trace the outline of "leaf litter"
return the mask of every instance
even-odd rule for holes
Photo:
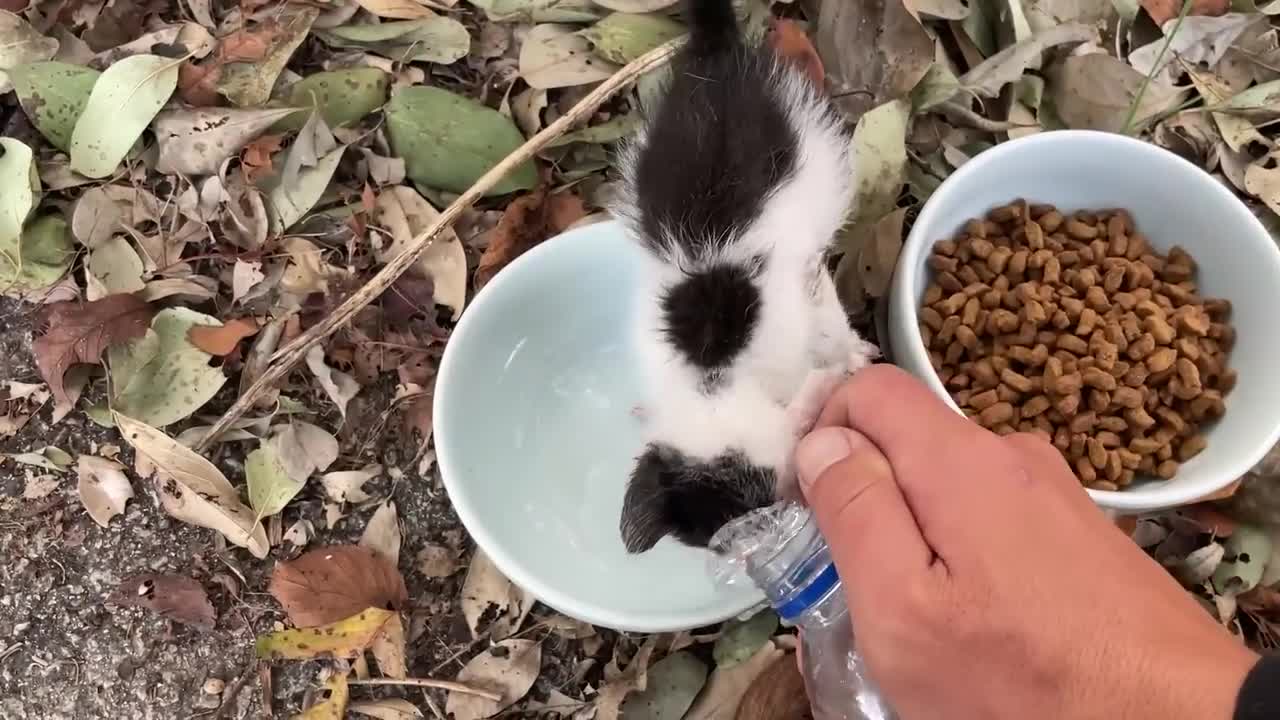
[[[611,146],[634,133],[641,108],[661,97],[663,70],[651,72],[515,168],[458,221],[448,224],[404,275],[338,333],[309,347],[298,370],[255,399],[253,413],[212,444],[210,425],[270,367],[271,359],[393,260],[476,180],[632,58],[685,31],[673,0],[575,2],[367,0],[337,5],[191,2],[186,12],[119,0],[46,17],[21,4],[0,13],[0,89],[30,125],[2,141],[0,213],[0,290],[38,317],[32,356],[49,395],[0,394],[0,436],[7,455],[30,472],[21,488],[31,503],[55,498],[69,470],[92,531],[131,535],[130,518],[153,509],[134,495],[130,472],[166,513],[256,557],[276,554],[271,590],[298,631],[347,621],[372,608],[393,614],[342,653],[372,654],[383,678],[407,678],[425,651],[414,643],[441,612],[459,614],[458,629],[485,646],[457,656],[491,668],[503,643],[533,642],[550,659],[564,642],[598,665],[557,696],[522,691],[507,704],[535,710],[556,699],[604,718],[690,711],[688,717],[730,717],[757,675],[788,664],[773,616],[765,613],[707,636],[628,640],[540,612],[484,555],[423,528],[409,498],[431,485],[431,396],[440,350],[474,294],[520,254],[572,226],[598,218],[616,178]],[[1125,132],[1169,148],[1226,182],[1271,227],[1280,227],[1275,119],[1280,118],[1280,15],[1267,3],[1194,0],[1183,18],[1181,1],[967,4],[948,0],[817,1],[744,7],[746,25],[833,96],[854,133],[858,204],[833,259],[841,298],[853,313],[869,318],[883,301],[902,240],[923,200],[961,163],[1008,139],[1069,126]],[[1137,540],[1253,645],[1280,641],[1278,500],[1257,488],[1280,473],[1264,464],[1228,495],[1184,511],[1148,515],[1131,528]],[[133,460],[93,448],[66,453],[29,434],[32,420],[51,399],[54,422],[84,412],[137,454]],[[347,706],[346,667],[340,662],[329,675],[330,698],[306,710],[310,718]],[[415,437],[398,457],[363,452],[375,435],[395,427]],[[686,655],[698,642],[714,642],[710,667]],[[399,402],[404,414],[375,421],[367,413]],[[368,707],[419,718],[420,707]],[[397,569],[402,551],[412,571],[409,587]],[[507,700],[502,671],[492,685]]]

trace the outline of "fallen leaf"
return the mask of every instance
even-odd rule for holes
[[[1240,152],[1245,150],[1254,143],[1266,147],[1270,146],[1269,141],[1259,133],[1252,123],[1246,118],[1223,112],[1215,112],[1211,115],[1224,141],[1233,151]],[[1218,77],[1210,72],[1201,72],[1188,65],[1182,65],[1184,70],[1207,105],[1214,106],[1226,103],[1232,95],[1231,89]]]
[[[87,284],[86,297],[91,302],[113,294],[131,294],[138,293],[146,287],[143,277],[144,267],[142,260],[127,239],[123,236],[114,236],[102,242],[91,250],[85,263]]]
[[[181,307],[172,307],[157,313],[151,323],[155,340],[145,338],[137,342],[147,342],[152,347],[146,348],[116,346],[111,350],[112,408],[145,424],[157,427],[165,427],[188,417],[210,400],[227,381],[220,368],[210,366],[211,355],[196,347],[189,341],[188,335],[192,328],[200,325],[215,326],[219,323],[215,318]]]
[[[142,607],[157,613],[166,618],[207,631],[212,630],[216,620],[215,611],[202,585],[190,578],[172,574],[148,574],[129,576],[111,595],[108,600],[115,605],[129,607]]]
[[[614,659],[606,669],[604,682],[599,689],[596,704],[596,720],[619,720],[622,704],[629,694],[638,689],[646,687],[650,659],[659,639],[659,635],[650,635],[643,642],[624,671],[618,668],[616,650]]]
[[[264,528],[255,520],[253,511],[241,502],[238,493],[221,472],[207,460],[155,428],[112,410],[111,415],[124,438],[139,455],[157,468],[154,479],[155,490],[165,511],[179,520],[218,531],[234,544],[247,549],[256,557],[265,558],[270,548]]]
[[[813,36],[815,46],[823,59],[827,77],[836,104],[852,119],[857,119],[868,109],[907,95],[925,74],[934,61],[934,43],[928,33],[899,0],[869,0],[865,2],[846,2],[828,0],[819,4]]]
[[[246,42],[260,43],[265,40],[268,44],[267,49],[238,47],[228,48],[228,41],[224,38],[221,58],[228,61],[222,67],[216,82],[217,91],[237,107],[254,107],[263,105],[269,100],[273,87],[292,54],[307,36],[318,13],[316,9],[294,5],[283,8],[269,20],[259,25],[255,34],[242,36]],[[234,61],[237,57],[251,58],[244,62]]]
[[[1067,127],[1075,129],[1092,129],[1119,133],[1124,125],[1137,90],[1145,77],[1123,62],[1107,55],[1094,53],[1069,57],[1050,70],[1047,90],[1057,114]],[[1175,106],[1180,101],[1181,93],[1162,88],[1153,83],[1145,91],[1134,118],[1135,127],[1151,116]]]
[[[456,552],[443,546],[429,543],[416,554],[415,567],[425,577],[434,579],[452,576],[462,567]]]
[[[36,452],[9,454],[4,456],[18,463],[38,467],[60,473],[64,472],[71,463],[71,457],[59,448],[50,446]]]
[[[772,661],[750,686],[742,697],[734,720],[811,720],[812,711],[796,658],[790,653]],[[747,664],[738,666],[737,670],[742,671]],[[691,717],[687,720],[702,720],[702,718]]]
[[[395,503],[389,501],[380,505],[370,519],[358,543],[361,547],[366,547],[380,554],[394,566],[398,566],[401,541],[401,535]]]
[[[142,133],[173,93],[177,83],[178,63],[171,59],[154,55],[139,54],[126,58],[110,66],[97,80],[72,133],[70,145],[71,166],[74,171],[91,178],[102,178],[114,173]]]
[[[1221,562],[1214,571],[1212,579],[1214,589],[1217,593],[1237,595],[1250,590],[1259,585],[1272,554],[1272,539],[1268,531],[1248,525],[1239,525],[1236,530],[1224,543],[1224,555]]]
[[[904,236],[903,229],[907,208],[898,208],[877,221],[868,230],[865,237],[855,240],[857,251],[856,256],[845,255],[840,264],[853,263],[851,270],[859,275],[859,285],[867,295],[876,298],[883,297],[888,291],[896,264],[902,248]],[[844,268],[837,266],[837,276],[841,275]],[[863,228],[854,228],[855,232]]]
[[[341,415],[345,418],[347,404],[360,390],[359,384],[349,375],[325,365],[324,360],[324,351],[320,346],[316,345],[310,348],[306,357],[307,366],[315,376],[327,394],[337,407]]]
[[[357,0],[360,6],[374,15],[385,18],[406,19],[412,19],[435,16],[433,12],[427,7],[412,0]]]
[[[255,642],[256,657],[272,660],[287,659],[340,658],[354,658],[365,651],[385,625],[397,613],[378,607],[368,607],[356,613],[334,622],[316,626],[268,633],[257,638]]]
[[[596,4],[609,9],[621,12],[630,12],[635,13],[652,12],[666,9],[675,5],[679,0],[592,0]]]
[[[408,176],[413,180],[428,187],[462,193],[480,177],[522,144],[524,139],[509,118],[475,101],[439,88],[413,87],[398,92],[387,105],[384,111],[390,141],[397,155],[405,159]],[[532,159],[515,169],[486,194],[500,195],[534,187],[538,176]]]
[[[98,525],[104,528],[108,527],[110,519],[124,512],[126,502],[134,496],[133,488],[124,472],[124,466],[112,460],[91,455],[80,455],[77,461],[78,493],[82,504],[89,515]]]
[[[266,279],[266,275],[262,271],[262,263],[258,261],[246,261],[237,259],[232,272],[233,303],[238,302],[245,298],[254,287]]]
[[[1170,20],[1177,18],[1183,8],[1184,0],[1139,0],[1141,7],[1146,10],[1148,14],[1158,27],[1162,27]],[[1186,15],[1191,16],[1217,16],[1228,12],[1231,6],[1230,0],[1189,0],[1191,6]]]
[[[316,472],[326,469],[339,457],[339,445],[337,439],[329,432],[315,425],[297,420],[294,420],[285,425],[279,426],[269,442],[289,476],[300,484]]]
[[[305,519],[299,519],[283,533],[282,539],[300,548],[306,545],[314,534],[314,528],[311,522]]]
[[[412,267],[412,272],[431,280],[432,301],[453,309],[453,319],[458,320],[465,305],[468,273],[465,251],[453,228],[447,227],[438,234]],[[395,186],[384,190],[376,200],[376,221],[391,233],[391,242],[376,252],[379,261],[385,263],[404,252],[411,240],[437,220],[440,213],[411,187]]]
[[[771,609],[763,609],[745,621],[731,622],[722,632],[713,649],[713,655],[717,668],[730,668],[753,657],[761,647],[768,643],[778,625],[778,617]]]
[[[504,267],[528,250],[567,228],[571,224],[585,215],[586,211],[581,199],[569,192],[550,194],[545,187],[519,198],[508,205],[497,225],[491,232],[489,242],[480,260],[475,273],[476,287],[482,287]]]
[[[1094,27],[1078,24],[1064,24],[1040,32],[992,56],[959,78],[962,87],[984,97],[997,97],[1004,86],[1018,80],[1032,63],[1038,60],[1044,51],[1054,46],[1088,41],[1096,38],[1098,34]]]
[[[767,43],[779,57],[794,64],[803,70],[817,88],[824,89],[825,77],[825,69],[821,58],[801,26],[793,20],[771,17]]]
[[[60,482],[57,476],[45,474],[37,476],[28,474],[25,482],[23,496],[24,500],[39,500],[46,497],[59,487]]]
[[[493,716],[515,703],[529,691],[541,671],[541,644],[532,640],[508,639],[494,645],[470,660],[458,674],[457,681],[480,689],[500,693],[501,698],[496,701],[474,695],[451,691],[448,696],[445,711],[456,720],[479,720]]]
[[[285,247],[291,260],[280,279],[280,285],[283,289],[300,297],[304,297],[313,293],[329,294],[329,278],[334,268],[324,260],[324,251],[308,240],[301,237],[290,237]]]
[[[100,73],[90,68],[59,62],[34,62],[10,68],[8,72],[23,110],[43,136],[59,150],[69,151],[73,129],[87,102]]]
[[[217,173],[224,160],[237,154],[249,143],[278,121],[296,112],[295,108],[258,109],[204,108],[174,109],[161,112],[155,118],[152,128],[156,136],[159,154],[155,168],[159,173],[201,176]]]
[[[342,471],[327,473],[320,478],[328,497],[337,502],[358,503],[369,499],[369,495],[362,490],[362,486],[370,480],[381,475],[383,471],[382,466],[374,464],[358,471]]]
[[[547,144],[546,148],[555,148],[578,142],[598,144],[613,143],[633,135],[639,128],[643,122],[637,113],[629,113],[616,116],[604,122],[566,133]]]
[[[735,720],[743,704],[745,696],[760,684],[757,680],[780,660],[795,666],[794,660],[772,642],[767,641],[749,658],[730,667],[717,666],[710,676],[704,689],[682,720]],[[772,720],[792,720],[792,715],[762,715]],[[804,701],[804,705],[807,710],[809,705]]]
[[[390,79],[387,73],[376,67],[351,68],[315,73],[291,85],[288,91],[286,102],[293,107],[318,109],[326,125],[331,128],[344,127],[355,124],[386,102]],[[308,113],[298,111],[289,120],[279,123],[278,128],[284,130],[299,130],[305,122]],[[414,0],[400,0],[410,3]]]
[[[33,343],[36,365],[58,401],[68,400],[62,378],[71,365],[78,363],[97,363],[108,347],[128,342],[145,334],[155,312],[148,304],[130,295],[113,295],[91,303],[67,302],[52,303],[43,307],[40,314],[40,325],[47,329]]]
[[[285,154],[284,169],[277,175],[265,181],[263,189],[267,191],[267,207],[272,230],[279,233],[291,227],[309,213],[328,187],[347,146],[335,144],[329,131],[318,113],[313,112],[296,141]],[[319,146],[312,140],[318,136],[326,139]]]
[[[293,716],[292,720],[343,720],[348,707],[349,693],[348,683],[346,675],[340,672],[335,672],[325,681],[325,689],[321,694],[322,700],[298,715]]]
[[[520,49],[519,62],[520,76],[532,87],[538,89],[548,89],[588,84],[605,80],[618,70],[618,66],[594,56],[590,42],[571,26],[548,24],[536,25],[527,35]]]
[[[364,701],[353,703],[348,707],[349,711],[375,718],[377,720],[411,720],[424,717],[423,713],[409,701],[397,698],[389,698],[371,701]]]
[[[1132,68],[1145,75],[1158,73],[1176,62],[1170,81],[1176,81],[1181,72],[1177,68],[1179,63],[1202,64],[1208,67],[1214,67],[1256,19],[1256,15],[1235,13],[1219,17],[1187,17],[1175,35],[1170,38],[1166,50],[1166,38],[1160,38],[1130,52],[1127,59]],[[1156,65],[1158,58],[1161,65]]]
[[[259,328],[256,322],[240,318],[235,318],[224,322],[221,326],[205,325],[193,325],[188,332],[188,339],[193,346],[211,355],[218,356],[225,356],[231,354],[236,348],[240,341],[257,333]]]
[[[275,566],[268,590],[284,607],[294,625],[301,627],[315,627],[347,618],[365,608],[401,608],[409,601],[402,576],[387,560],[370,549],[356,546],[327,546],[311,550],[291,561],[279,563]]]
[[[121,209],[102,187],[94,187],[86,190],[74,204],[71,219],[71,229],[76,239],[83,245],[91,250],[106,242],[118,232],[124,231],[124,215]]]
[[[855,127],[851,145],[855,194],[851,207],[855,209],[851,222],[875,221],[894,209],[906,178],[907,153],[906,148],[906,131],[912,105],[906,100],[893,100],[865,113]]]
[[[262,179],[275,173],[273,155],[281,149],[284,135],[263,135],[248,144],[241,153],[241,171],[247,183],[257,183]]]
[[[399,62],[415,61],[450,64],[466,56],[471,48],[471,39],[466,27],[453,17],[434,16],[415,20],[366,24],[350,24],[321,31],[316,34],[327,43],[336,47],[361,49],[379,54]]]
[[[7,10],[0,10],[0,95],[6,94],[14,87],[6,71],[27,63],[49,60],[58,50],[59,45],[58,40],[41,35],[25,20],[20,16]]]
[[[527,612],[529,601],[521,590],[505,577],[488,556],[478,547],[472,558],[461,592],[460,606],[473,638],[481,637],[480,622],[483,618],[493,618],[489,631],[489,636],[496,639],[504,638],[517,630],[516,626]]]
[[[1217,542],[1213,542],[1194,551],[1181,561],[1174,569],[1175,575],[1185,584],[1191,588],[1199,585],[1212,577],[1225,556],[1225,548]]]
[[[597,635],[597,629],[589,623],[558,614],[544,620],[542,624],[557,636],[568,639],[585,639]]]
[[[667,656],[648,669],[648,676],[644,688],[628,697],[622,705],[622,715],[628,720],[681,720],[707,681],[708,673],[706,665],[691,654],[681,651]]]
[[[265,442],[248,454],[244,462],[244,466],[249,504],[259,519],[277,514],[282,511],[304,486],[305,478],[299,480],[290,476],[275,449],[269,444]]]
[[[680,23],[659,14],[641,14],[615,12],[578,33],[592,43],[597,54],[610,62],[623,65],[632,61],[663,44],[686,33],[685,27]]]
[[[403,624],[399,614],[393,614],[372,642],[369,649],[376,661],[380,672],[386,677],[402,679],[407,677],[408,673],[405,656],[406,650],[406,640]]]
[[[22,231],[18,253],[21,266],[17,275],[6,275],[0,270],[0,284],[6,288],[6,294],[23,296],[27,299],[49,302],[57,300],[55,287],[73,281],[65,275],[76,255],[71,234],[65,220],[58,214],[49,214],[29,220]],[[8,256],[0,255],[0,268],[8,264],[7,257],[13,256],[10,250]]]

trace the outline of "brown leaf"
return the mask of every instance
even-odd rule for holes
[[[430,322],[435,320],[434,285],[431,279],[407,273],[398,278],[380,297],[385,319],[392,328],[405,328],[416,317],[426,317]]]
[[[240,341],[257,333],[259,329],[256,322],[240,318],[236,318],[226,321],[222,326],[192,326],[188,332],[188,340],[196,347],[212,355],[219,356],[225,356],[234,351]]]
[[[292,561],[276,564],[268,590],[284,607],[294,625],[305,628],[331,623],[356,614],[368,607],[400,609],[409,599],[403,578],[391,563],[371,549],[357,546],[328,546],[309,551]]]
[[[1180,13],[1184,3],[1180,0],[1140,0],[1140,4],[1147,12],[1158,27],[1162,27],[1166,22],[1177,17]],[[1191,0],[1191,6],[1187,15],[1214,16],[1223,15],[1229,11],[1231,6],[1230,0]]]
[[[155,312],[148,303],[130,294],[114,294],[93,302],[66,301],[48,304],[41,309],[40,324],[47,330],[32,342],[36,365],[58,402],[70,402],[62,380],[69,366],[79,363],[97,363],[108,346],[121,344],[144,335]]]
[[[204,588],[194,579],[172,574],[148,574],[134,575],[124,580],[108,599],[110,603],[124,607],[142,607],[157,613],[166,618],[205,630],[211,630],[214,626],[216,618],[215,612]]]
[[[1280,589],[1273,588],[1260,585],[1239,596],[1240,606],[1247,611],[1262,613],[1280,613]]]
[[[198,64],[189,60],[180,65],[177,91],[182,100],[192,106],[200,107],[217,106],[220,100],[216,90],[222,71],[222,63],[213,58]]]
[[[924,76],[935,60],[935,44],[928,32],[910,13],[901,0],[865,0],[858,2],[828,1],[820,3],[814,23],[813,43],[822,57],[827,81],[837,104],[852,121],[856,121],[863,113],[888,101],[905,96]]]
[[[788,19],[772,18],[767,39],[776,54],[783,59],[793,63],[805,71],[817,88],[824,88],[825,71],[821,58],[804,31],[796,22]]]
[[[1210,504],[1197,504],[1177,509],[1178,513],[1198,526],[1201,532],[1210,533],[1217,537],[1229,537],[1235,532],[1236,524],[1233,519]]]
[[[813,716],[805,691],[804,682],[799,670],[795,656],[789,654],[778,659],[756,679],[739,704],[735,720],[810,720]]]
[[[0,0],[0,9],[6,10],[15,13],[21,13],[27,6],[30,0]]]
[[[275,173],[272,160],[273,154],[281,150],[284,135],[277,135],[267,134],[259,137],[245,146],[241,153],[241,172],[247,184],[256,184],[257,180]]]
[[[517,199],[508,205],[497,225],[490,233],[489,243],[482,256],[475,274],[475,285],[478,290],[503,268],[522,254],[551,236],[563,231],[574,222],[587,214],[581,198],[568,191],[553,194],[544,186]]]
[[[197,64],[191,61],[184,62],[179,68],[178,93],[183,100],[193,106],[215,106],[221,104],[217,88],[224,66],[232,62],[255,62],[264,58],[280,26],[273,20],[251,30],[239,30],[221,38],[215,53],[203,63]]]

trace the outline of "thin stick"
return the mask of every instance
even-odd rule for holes
[[[496,702],[501,700],[500,694],[478,689],[461,683],[427,678],[406,678],[402,679],[388,678],[361,679],[348,680],[348,685],[406,686],[443,689],[464,694],[472,695]]]
[[[1192,6],[1192,0],[1184,0],[1176,21],[1160,49],[1151,69],[1144,77],[1132,100],[1123,125],[1119,134],[1130,135],[1141,102],[1155,74],[1163,68],[1163,60]]]
[[[518,166],[531,159],[540,150],[578,123],[590,117],[604,102],[641,75],[666,63],[684,39],[677,38],[651,51],[623,67],[575,105],[570,111],[528,140],[480,178],[440,214],[436,221],[409,242],[405,250],[395,257],[361,288],[322,320],[275,354],[263,374],[249,387],[208,431],[194,449],[201,453],[246,412],[252,408],[259,397],[287,375],[292,368],[304,359],[309,349],[334,332],[382,294],[407,270],[432,243],[439,233],[452,225],[458,217]]]

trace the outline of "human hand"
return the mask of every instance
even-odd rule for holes
[[[833,553],[848,601],[857,645],[873,676],[903,720],[1146,718],[1212,720],[1231,718],[1238,689],[1257,656],[1227,634],[1163,569],[1151,560],[1094,505],[1057,451],[1041,437],[1025,434],[1000,437],[957,414],[920,383],[895,367],[879,364],[855,374],[827,403],[813,432],[802,440],[795,455],[802,490]]]

